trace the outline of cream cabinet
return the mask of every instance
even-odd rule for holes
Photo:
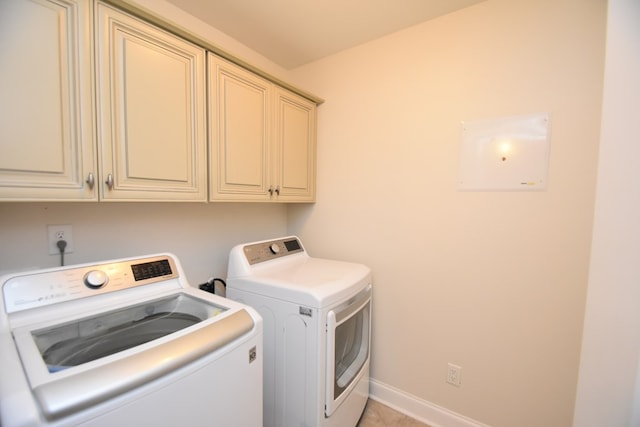
[[[302,97],[277,86],[274,95],[274,126],[272,150],[274,156],[273,183],[276,187],[276,197],[278,201],[297,202],[308,202],[315,201],[316,163],[316,104]]]
[[[93,115],[91,39],[91,3],[83,0],[0,0],[0,200],[97,200],[95,182],[97,178]]]
[[[246,69],[206,52],[204,48],[107,4],[92,0],[0,0],[0,192],[0,201],[253,201],[312,202],[315,198],[316,104]]]
[[[203,49],[156,27],[104,4],[98,2],[96,17],[96,67],[98,140],[101,178],[99,187],[101,200],[146,200],[206,201],[207,182],[205,77],[206,57]]]
[[[315,194],[316,104],[290,92],[240,67],[210,53],[208,54],[209,72],[210,175],[209,196],[211,201],[252,201],[313,202]]]
[[[270,147],[272,84],[250,72],[212,54],[208,54],[210,150],[210,178],[209,191],[211,200],[263,201],[270,199],[271,169]]]

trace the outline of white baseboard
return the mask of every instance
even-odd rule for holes
[[[487,425],[476,421],[404,392],[393,387],[371,378],[370,381],[370,398],[375,400],[398,411],[433,427],[488,427]]]

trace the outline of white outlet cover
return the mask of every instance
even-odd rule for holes
[[[535,114],[531,115],[499,118],[467,122],[462,122],[462,134],[459,169],[458,190],[469,191],[533,191],[546,189],[549,157],[549,134],[550,120],[548,114]]]
[[[60,254],[59,248],[57,246],[57,239],[56,235],[58,231],[62,231],[65,236],[64,240],[68,243],[65,249],[65,254],[74,252],[72,225],[47,225],[49,255]]]
[[[448,362],[447,371],[447,378],[446,382],[452,385],[459,387],[461,386],[461,375],[462,367]]]

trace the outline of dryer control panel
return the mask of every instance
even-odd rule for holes
[[[301,252],[305,251],[298,239],[294,237],[281,239],[261,242],[253,244],[247,245],[243,247],[244,255],[250,265],[252,265]]]

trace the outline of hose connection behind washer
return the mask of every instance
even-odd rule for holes
[[[211,293],[216,295],[215,288],[215,284],[216,282],[220,282],[223,286],[225,289],[225,295],[226,293],[226,283],[223,279],[219,278],[216,278],[210,277],[206,283],[199,285],[200,289]]]

